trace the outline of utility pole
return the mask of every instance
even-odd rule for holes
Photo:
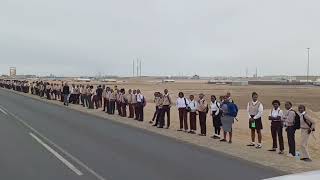
[[[310,48],[306,48],[307,50],[307,83],[309,83],[309,78],[310,64]]]
[[[133,58],[133,78],[135,75],[135,60]]]
[[[137,70],[136,74],[137,78],[139,75],[139,64],[138,66],[139,59],[137,57],[137,59],[136,63],[137,61],[136,66]]]
[[[142,64],[140,59],[140,77],[142,77]]]

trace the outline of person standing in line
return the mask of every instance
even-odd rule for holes
[[[301,153],[300,160],[308,162],[312,161],[309,154],[308,147],[308,141],[311,134],[314,133],[315,129],[316,122],[312,119],[306,111],[306,107],[303,105],[299,105],[298,109],[300,116],[299,115],[300,119],[301,135]]]
[[[45,90],[46,92],[46,96],[48,100],[51,100],[51,91],[50,93],[51,89],[51,86],[47,81]]]
[[[107,87],[106,90],[106,113],[111,114],[110,111],[110,100],[111,94],[110,87]]]
[[[127,101],[128,103],[125,91],[125,89],[121,89],[120,92],[120,101],[122,110],[121,111],[121,115],[122,117],[126,117],[127,115]]]
[[[188,130],[187,113],[187,108],[189,104],[188,100],[184,97],[184,93],[183,92],[179,92],[178,95],[178,97],[176,101],[176,107],[178,108],[179,114],[180,125],[180,129],[177,130],[179,131],[183,131],[183,129],[186,133]]]
[[[168,89],[166,89],[164,90],[163,101],[164,101],[163,104],[163,108],[162,110],[164,114],[164,119],[165,117],[166,114],[167,116],[166,128],[169,129],[170,127],[170,114],[172,102],[171,98],[169,94]]]
[[[212,95],[211,98],[211,103],[210,107],[211,109],[210,113],[212,117],[214,129],[214,135],[210,138],[216,139],[220,139],[220,133],[222,124],[221,123],[221,117],[220,108],[220,104],[217,100],[215,95]]]
[[[103,110],[101,111],[106,112],[107,97],[107,91],[105,87],[105,85],[103,85],[102,89],[103,91],[102,92],[103,106]]]
[[[138,112],[137,99],[137,92],[134,88],[132,95],[132,101],[134,110],[134,114],[135,118],[133,119],[138,120],[138,115],[137,117]]]
[[[263,107],[262,103],[258,100],[258,94],[255,92],[253,92],[252,95],[252,101],[248,103],[247,109],[249,120],[249,127],[251,131],[251,138],[252,142],[246,146],[256,146],[256,147],[257,149],[261,149],[262,147],[262,136],[261,131],[263,128],[262,121]],[[258,139],[258,144],[256,145],[255,142],[255,134],[257,131]]]
[[[110,109],[109,113],[111,114],[115,114],[115,108],[116,98],[116,94],[113,89],[110,89],[110,100],[109,98],[110,102],[110,105],[109,103]]]
[[[128,102],[129,114],[129,118],[134,118],[134,111],[133,102],[133,98],[132,89],[130,89],[129,88],[128,93],[126,97]]]
[[[93,96],[94,93],[93,86],[89,86],[88,90],[87,91],[87,95],[88,105],[88,109],[94,109]]]
[[[202,136],[206,136],[206,121],[208,110],[208,104],[206,100],[203,98],[205,97],[203,93],[200,93],[199,95],[198,106],[199,118],[201,133],[198,135]]]
[[[99,85],[96,90],[96,103],[98,108],[97,109],[102,107],[102,97],[103,89],[101,85]]]
[[[165,123],[164,120],[163,105],[164,100],[163,98],[163,94],[159,92],[158,93],[158,99],[156,103],[158,104],[156,104],[158,108],[157,110],[156,121],[154,125],[155,126],[157,126],[157,128],[163,128]]]
[[[84,89],[84,85],[81,84],[80,87],[80,101],[82,106],[84,107],[84,91],[85,93]]]
[[[189,115],[190,125],[190,129],[189,133],[191,134],[195,134],[196,132],[196,122],[197,112],[198,104],[196,100],[194,99],[194,95],[190,95],[189,98],[189,105],[188,105],[190,109]]]
[[[277,137],[279,141],[279,154],[283,154],[284,153],[284,149],[283,132],[283,121],[282,123],[283,112],[280,108],[280,101],[278,100],[274,100],[272,103],[273,107],[269,116],[269,120],[271,121],[271,133],[273,141],[273,147],[268,151],[275,152],[277,149],[278,144],[277,141]]]
[[[138,121],[141,121],[141,123],[144,119],[144,107],[146,106],[146,102],[145,98],[139,89],[137,91],[137,98],[138,114]]]
[[[122,116],[120,115],[122,114],[121,111],[121,101],[120,97],[121,99],[120,95],[121,97],[120,91],[118,88],[116,91],[116,107],[118,111],[118,115]]]
[[[68,98],[70,93],[70,89],[68,85],[68,83],[65,83],[64,87],[63,85],[63,95],[64,105],[66,106],[70,105],[69,104]]]
[[[220,111],[222,111],[221,119],[223,132],[223,139],[220,140],[220,142],[227,142],[227,134],[229,134],[229,144],[233,143],[232,142],[232,138],[233,132],[232,133],[233,128],[232,128],[234,121],[234,120],[237,115],[238,111],[237,107],[234,103],[232,99],[228,98],[227,94],[223,99]]]
[[[159,98],[160,92],[155,92],[154,95],[155,110],[152,120],[149,122],[151,124],[156,120],[158,112],[159,101],[160,97]],[[156,125],[153,126],[157,126],[157,124],[158,123],[155,123]]]
[[[75,89],[75,102],[76,104],[80,104],[80,87],[78,84]]]
[[[288,102],[285,103],[285,107],[286,111],[283,115],[283,120],[285,128],[286,126],[287,138],[288,138],[289,154],[286,156],[291,157],[295,157],[296,155],[295,135],[296,129],[294,125],[295,123],[296,113],[292,108],[292,103],[288,101]]]

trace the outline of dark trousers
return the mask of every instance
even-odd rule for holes
[[[137,106],[138,110],[137,108],[138,113],[137,118],[138,121],[143,121],[144,119],[144,104],[142,103],[137,103]]]
[[[157,126],[162,127],[165,125],[164,118],[164,112],[162,108],[158,108],[157,110],[156,121],[155,125],[159,125]]]
[[[283,151],[284,149],[283,131],[282,122],[280,121],[275,122],[275,121],[271,123],[271,131],[273,142],[273,148],[276,149],[278,144],[277,143],[277,138],[279,141],[280,151]]]
[[[190,130],[195,131],[196,131],[196,116],[197,116],[196,112],[190,112],[190,118],[189,116],[190,122]]]
[[[135,120],[139,120],[138,119],[139,112],[137,111],[139,111],[138,104],[139,103],[135,103],[134,105],[135,115]]]
[[[122,117],[126,117],[127,115],[127,111],[126,107],[127,107],[126,103],[121,103],[121,107],[122,111],[121,109],[121,115]]]
[[[200,123],[201,133],[202,135],[206,135],[206,119],[207,113],[205,112],[199,112],[199,119]]]
[[[187,113],[186,108],[180,108],[178,109],[179,113],[180,127],[180,129],[182,129],[188,130]]]
[[[121,103],[118,101],[116,101],[116,105],[118,113],[118,115],[122,116],[121,115]]]
[[[111,100],[109,104],[109,109],[110,107],[109,112],[110,114],[114,114],[115,112],[115,101],[113,100]]]
[[[215,115],[216,113],[216,111],[213,111],[212,114],[212,118],[213,122],[214,130],[215,135],[220,135],[222,123],[221,122],[221,116],[219,115]]]
[[[110,100],[108,99],[106,99],[106,104],[105,105],[106,111],[109,115],[110,113]]]
[[[107,99],[105,98],[103,98],[103,111],[107,111],[106,110]]]
[[[129,105],[129,118],[134,118],[134,106],[131,102]]]
[[[287,132],[288,142],[289,149],[289,153],[293,155],[294,156],[296,155],[295,146],[295,132],[296,130],[294,126],[290,126],[286,128]]]
[[[81,101],[81,105],[85,106],[85,101],[84,103],[85,96],[86,95],[82,94],[80,96]]]
[[[157,118],[158,112],[158,108],[159,110],[158,106],[156,106],[154,114],[152,120],[153,121]]]
[[[94,109],[94,105],[93,100],[95,99],[90,98],[93,96],[91,95],[87,95],[88,108],[90,109]]]
[[[164,105],[163,108],[163,113],[164,119],[166,114],[167,116],[167,123],[166,121],[167,127],[170,127],[170,106],[168,105]]]

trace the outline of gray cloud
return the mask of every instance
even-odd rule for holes
[[[7,73],[9,66],[16,66],[19,73],[36,74],[77,75],[95,75],[99,73],[106,74],[131,75],[132,59],[138,57],[143,60],[144,74],[153,75],[163,75],[192,74],[197,73],[201,75],[244,75],[246,67],[253,73],[257,66],[261,74],[286,74],[291,75],[304,74],[306,70],[306,47],[311,47],[311,74],[318,74],[317,68],[320,64],[319,59],[320,25],[318,21],[320,17],[319,2],[315,0],[271,0],[267,1],[247,0],[229,0],[225,1],[211,0],[202,0],[198,1],[188,0],[137,0],[133,1],[125,0],[57,0],[53,1],[45,0],[5,0],[0,2],[0,73]]]

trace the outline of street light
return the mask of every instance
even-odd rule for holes
[[[307,83],[309,83],[309,77],[310,63],[310,48],[306,48],[307,50],[307,60],[308,58],[307,67]]]

